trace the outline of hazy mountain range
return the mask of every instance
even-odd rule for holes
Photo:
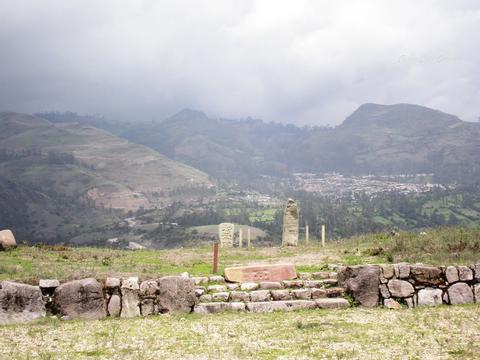
[[[215,178],[248,183],[250,179],[263,175],[286,176],[293,172],[314,172],[319,173],[333,171],[350,174],[369,174],[434,173],[439,181],[464,180],[480,173],[480,123],[465,122],[455,116],[417,105],[405,104],[390,105],[364,104],[355,111],[340,125],[334,128],[316,127],[298,127],[249,119],[235,120],[209,118],[202,112],[186,109],[167,119],[156,122],[113,122],[100,119],[50,114],[43,115],[57,121],[64,121],[66,117],[73,121],[86,121],[131,141],[148,146],[171,158],[204,171]]]
[[[477,181],[480,170],[480,124],[465,122],[454,116],[420,106],[404,104],[389,105],[364,104],[336,128],[314,127],[299,127],[250,119],[236,120],[210,118],[201,112],[186,109],[165,120],[118,122],[70,113],[50,113],[34,116],[16,113],[0,113],[0,228],[14,227],[20,235],[37,240],[69,237],[98,228],[113,226],[126,216],[127,211],[142,208],[161,208],[177,200],[187,203],[214,197],[217,183],[238,183],[241,187],[265,176],[287,177],[294,172],[321,172],[336,171],[348,174],[368,174],[433,173],[442,181]]]

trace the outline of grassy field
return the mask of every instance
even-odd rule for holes
[[[0,358],[7,359],[177,359],[391,359],[475,359],[480,352],[480,304],[465,306],[443,306],[436,308],[424,308],[393,310],[382,309],[312,310],[286,313],[282,312],[262,314],[242,313],[226,313],[210,315],[165,315],[131,319],[108,319],[100,321],[66,321],[47,319],[31,324],[0,326]]]
[[[62,321],[55,318],[46,318],[34,323],[0,326],[0,359],[262,359],[474,359],[480,352],[480,304],[464,306],[446,306],[397,310],[352,308],[345,310],[309,310],[261,314],[247,313],[224,313],[211,315],[183,314],[154,316],[130,319],[107,319],[99,321]],[[315,240],[308,246],[302,245],[296,248],[262,247],[251,249],[220,249],[221,269],[227,265],[269,262],[294,262],[298,271],[312,271],[322,269],[332,263],[341,264],[383,263],[404,261],[434,264],[469,264],[480,261],[480,230],[456,228],[429,230],[427,234],[401,233],[396,236],[385,234],[373,234],[330,242],[322,249]],[[143,279],[187,271],[194,275],[210,275],[212,251],[210,247],[163,250],[145,250],[133,251],[93,248],[69,248],[61,246],[21,246],[14,250],[0,253],[0,279],[12,279],[36,284],[39,278],[57,278],[63,281],[90,276],[100,279],[110,275],[126,276],[132,274],[138,275]]]
[[[242,264],[290,262],[295,264],[298,271],[315,271],[323,269],[329,264],[337,264],[352,265],[369,263],[418,262],[435,265],[448,264],[471,264],[480,261],[480,229],[444,228],[427,231],[426,235],[405,232],[395,236],[384,234],[373,234],[354,237],[335,242],[328,242],[325,248],[320,247],[317,241],[312,241],[307,247],[303,244],[296,248],[260,247],[250,250],[234,248],[220,250],[220,272],[226,266]],[[212,247],[186,248],[163,250],[140,250],[136,251],[81,247],[77,248],[58,246],[20,246],[14,250],[0,253],[0,280],[10,279],[35,284],[41,278],[56,278],[62,281],[92,276],[100,279],[110,275],[126,276],[132,274],[139,275],[142,279],[158,277],[162,275],[179,274],[186,271],[193,275],[207,275],[211,273]]]

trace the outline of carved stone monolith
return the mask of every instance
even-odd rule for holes
[[[230,223],[222,223],[220,224],[219,225],[219,240],[221,247],[232,247],[233,245],[234,231],[234,224]]]
[[[288,199],[288,201],[284,211],[283,222],[282,246],[298,246],[299,224],[299,211],[298,207],[296,203],[293,199]]]

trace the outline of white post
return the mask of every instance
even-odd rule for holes
[[[242,248],[243,244],[242,245],[243,241],[243,230],[241,227],[239,230],[239,248]]]
[[[305,227],[305,244],[308,245],[309,243],[309,228],[308,223]]]
[[[325,247],[325,225],[322,225],[321,228],[321,237],[322,247]]]

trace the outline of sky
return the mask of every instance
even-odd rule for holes
[[[30,113],[46,111],[72,111],[82,114],[99,114],[113,119],[144,120],[162,119],[185,108],[198,109],[213,117],[238,118],[249,117],[301,125],[335,125],[340,123],[361,104],[369,102],[384,104],[411,103],[423,105],[454,114],[467,121],[478,121],[480,112],[480,1],[374,1],[190,0],[165,1],[161,0],[0,0],[0,111],[14,111]]]

